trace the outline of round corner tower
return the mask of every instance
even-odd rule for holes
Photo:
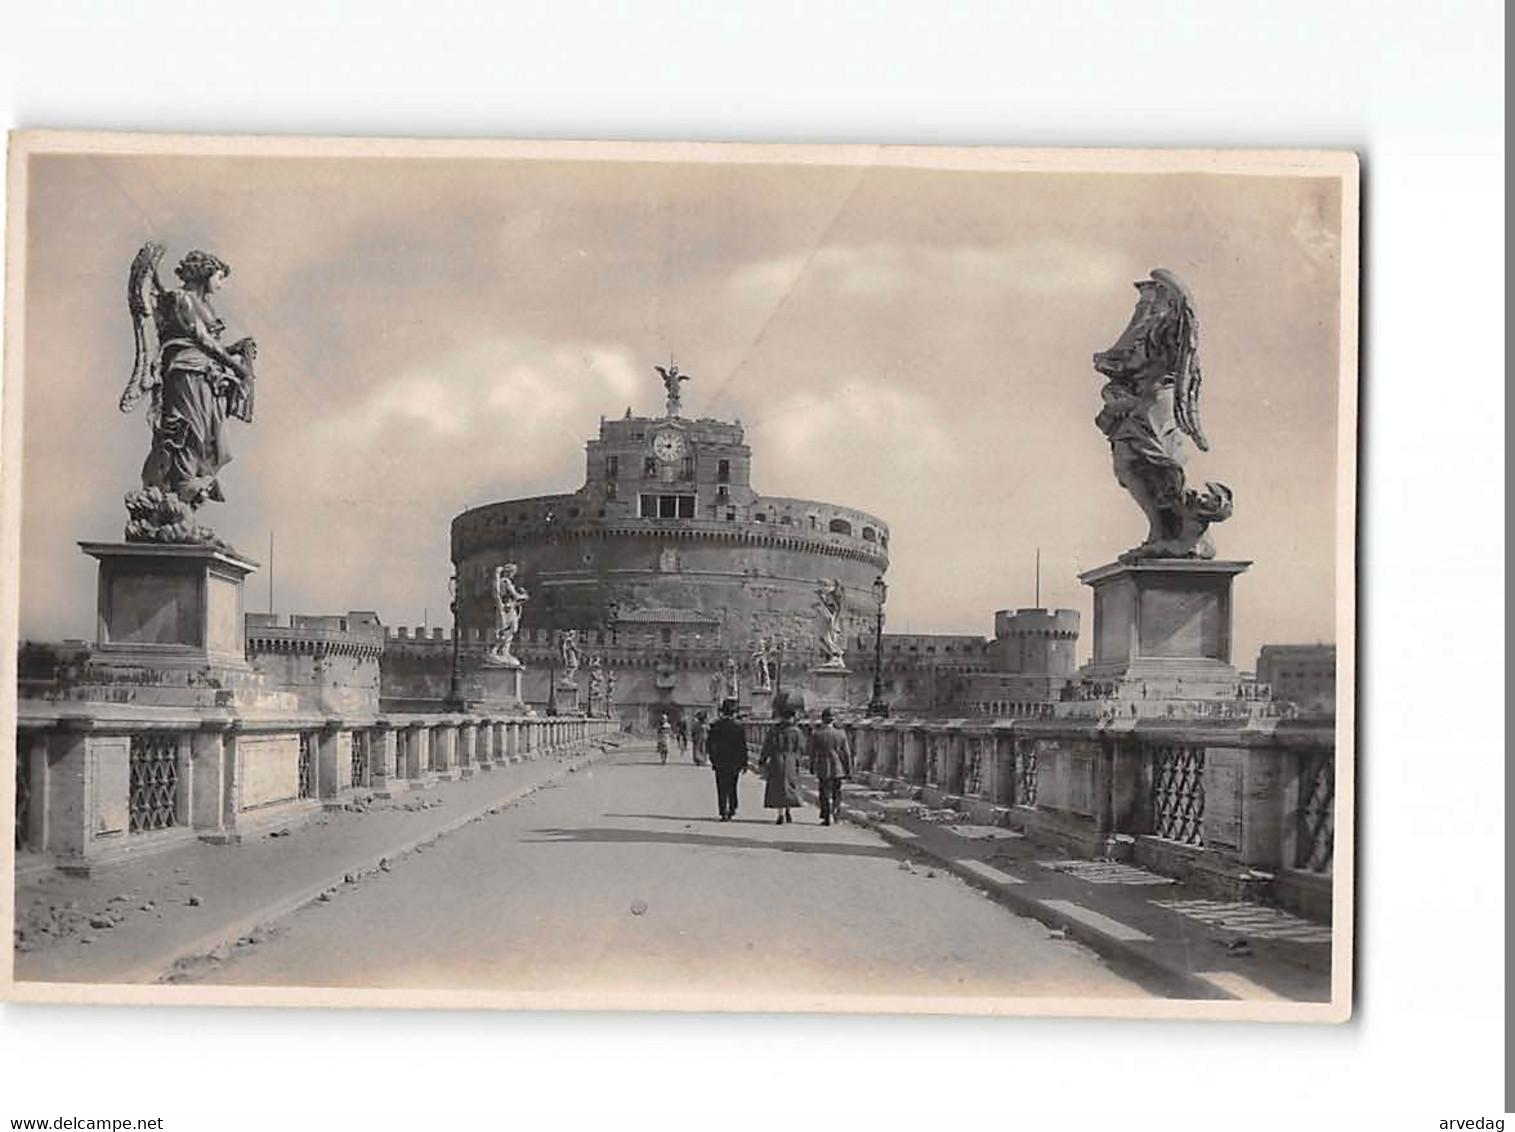
[[[1015,610],[1000,610],[995,613],[995,640],[993,647],[1000,670],[1031,675],[1072,676],[1076,670],[1076,651],[1080,628],[1080,613],[1070,609],[1023,608]]]

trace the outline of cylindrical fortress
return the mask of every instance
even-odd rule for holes
[[[1022,608],[1017,610],[1000,610],[995,613],[995,669],[1002,672],[1057,676],[1070,676],[1076,671],[1076,650],[1080,629],[1079,611],[1067,609]]]
[[[517,583],[527,591],[519,638],[529,665],[531,648],[559,629],[580,629],[590,652],[603,652],[607,665],[636,651],[672,662],[673,670],[718,669],[729,656],[745,669],[759,638],[784,651],[788,667],[819,661],[825,624],[818,590],[823,583],[840,580],[845,596],[840,637],[844,647],[872,632],[876,610],[873,583],[888,570],[888,525],[864,512],[832,503],[760,495],[751,486],[751,454],[739,422],[630,417],[601,423],[600,435],[586,445],[586,483],[574,493],[504,501],[470,509],[454,518],[451,534],[452,558],[458,579],[459,624],[465,642],[488,640],[496,624],[491,582],[496,565],[517,564]],[[663,681],[655,697],[676,708],[679,700],[707,705],[706,676]]]

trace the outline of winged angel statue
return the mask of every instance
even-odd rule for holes
[[[1200,491],[1186,485],[1184,439],[1186,435],[1203,452],[1210,448],[1199,419],[1201,376],[1198,352],[1199,324],[1191,293],[1173,272],[1157,267],[1146,280],[1135,283],[1139,299],[1129,325],[1111,348],[1093,355],[1094,368],[1109,380],[1101,392],[1103,406],[1095,422],[1110,442],[1115,478],[1130,492],[1150,523],[1146,541],[1120,555],[1122,563],[1158,558],[1214,558],[1216,551],[1206,529],[1232,515],[1232,491],[1222,483],[1210,481]]]
[[[222,346],[223,325],[210,300],[231,272],[228,264],[208,252],[191,250],[174,269],[183,286],[172,290],[163,285],[158,270],[165,249],[160,244],[147,243],[131,263],[127,296],[135,340],[135,361],[118,407],[128,413],[145,399],[152,441],[142,472],[142,487],[127,494],[127,541],[225,545],[209,529],[196,523],[193,515],[206,500],[225,501],[217,474],[232,458],[226,435],[227,419],[253,420],[256,346],[250,337]]]
[[[659,374],[665,386],[666,396],[666,417],[671,418],[679,416],[682,410],[682,399],[681,384],[690,380],[690,375],[680,372],[679,367],[671,359],[668,368],[657,364],[653,367]]]

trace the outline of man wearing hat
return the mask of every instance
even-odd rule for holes
[[[807,756],[810,770],[818,779],[821,824],[830,825],[835,820],[840,820],[841,783],[851,772],[851,751],[845,732],[834,723],[833,712],[829,708],[822,711],[821,724],[810,735],[807,746]]]
[[[710,726],[705,745],[715,776],[719,815],[722,821],[732,820],[737,810],[737,784],[741,773],[748,768],[748,753],[744,730],[735,718],[738,708],[738,700],[726,697],[720,704],[718,717]]]

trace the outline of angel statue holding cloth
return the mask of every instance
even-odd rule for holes
[[[122,412],[130,412],[145,398],[152,442],[142,470],[142,488],[128,493],[126,541],[223,544],[212,532],[194,521],[194,513],[206,500],[224,501],[218,474],[231,459],[226,426],[229,417],[249,422],[253,419],[256,345],[250,337],[222,346],[223,324],[210,300],[231,272],[228,264],[206,251],[190,251],[174,269],[183,286],[171,290],[163,285],[157,269],[164,253],[163,245],[148,243],[137,253],[130,270],[127,296],[137,350],[132,373],[118,404]]]

